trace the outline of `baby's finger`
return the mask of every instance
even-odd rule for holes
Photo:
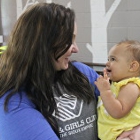
[[[105,79],[108,79],[107,72],[105,68],[104,67],[103,74]]]

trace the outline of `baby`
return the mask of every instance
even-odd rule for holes
[[[101,140],[119,140],[119,138],[117,139],[117,138],[123,131],[127,131],[132,129],[133,127],[138,125],[140,120],[140,42],[132,40],[127,40],[119,43],[111,48],[109,52],[108,61],[106,64],[106,67],[103,72],[103,76],[100,76],[95,83],[98,88],[100,92],[100,96],[98,102],[98,127],[99,137]],[[131,140],[130,138],[126,138],[127,140]]]

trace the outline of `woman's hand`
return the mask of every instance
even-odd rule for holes
[[[119,139],[128,137],[132,140],[140,140],[140,125],[137,126],[133,128],[133,129],[122,133],[118,138]]]

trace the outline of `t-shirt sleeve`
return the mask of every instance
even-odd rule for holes
[[[94,83],[97,79],[99,76],[95,70],[84,64],[80,62],[73,62],[72,64],[80,71],[87,77],[91,85],[93,85],[95,90],[95,94],[96,98],[100,95],[99,91],[97,87]]]
[[[3,105],[0,104],[1,121],[0,132],[0,139],[7,140],[59,140],[59,139],[56,135],[52,129],[50,125],[40,112],[38,111],[30,105],[24,102],[21,102],[19,105],[15,100],[15,102],[13,101],[9,103],[9,110],[8,112],[4,112],[3,109]],[[18,108],[16,108],[17,106],[18,104]]]

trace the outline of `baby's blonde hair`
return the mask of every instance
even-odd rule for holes
[[[134,60],[138,61],[140,64],[140,42],[135,40],[124,40],[126,41],[122,41],[117,44],[117,46],[121,46],[122,45],[126,47],[126,51],[130,56],[129,57]]]

